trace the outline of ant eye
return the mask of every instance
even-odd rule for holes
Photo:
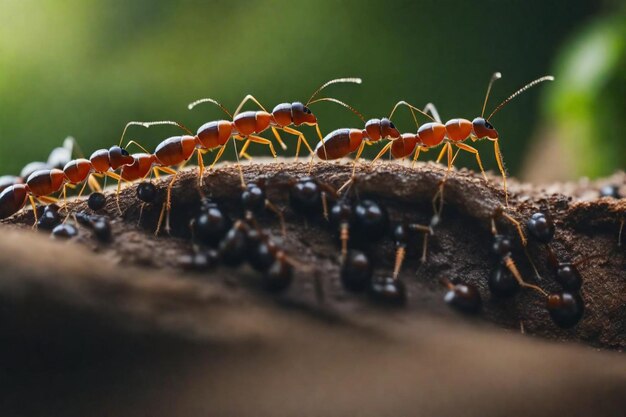
[[[304,107],[303,110],[306,114],[311,114],[311,112],[309,108],[308,107]]]
[[[485,126],[487,129],[491,129],[491,130],[495,128],[487,121],[485,121]]]
[[[395,129],[396,128],[394,124],[391,122],[390,122],[389,126],[391,127],[389,128]]]
[[[122,148],[121,150],[121,154],[124,156],[129,156],[129,154],[126,150]]]

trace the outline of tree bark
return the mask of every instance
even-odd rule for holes
[[[243,165],[245,182],[264,179],[269,199],[284,211],[288,233],[282,244],[296,263],[295,281],[283,295],[269,295],[259,288],[257,274],[248,267],[233,269],[222,267],[203,273],[181,272],[178,257],[191,251],[188,222],[200,205],[197,169],[180,172],[172,190],[172,236],[153,234],[170,177],[157,180],[159,201],[142,207],[133,184],[120,193],[121,217],[111,190],[106,211],[112,222],[113,242],[101,243],[84,227],[72,242],[58,242],[30,229],[33,215],[28,209],[4,221],[0,238],[0,289],[3,366],[7,371],[4,408],[35,416],[44,409],[66,415],[323,415],[552,415],[557,411],[574,415],[614,415],[626,406],[626,363],[612,352],[596,352],[581,345],[621,351],[626,345],[626,250],[617,244],[620,223],[626,216],[626,199],[597,198],[600,184],[626,185],[626,176],[621,172],[606,180],[539,187],[510,180],[510,206],[506,212],[523,223],[537,210],[549,213],[557,227],[552,247],[559,261],[589,258],[582,270],[585,314],[579,325],[564,331],[553,324],[545,308],[545,298],[527,289],[508,302],[490,298],[486,279],[496,264],[490,255],[492,217],[505,199],[496,176],[487,181],[465,169],[451,173],[446,184],[443,216],[430,241],[427,263],[419,263],[420,245],[411,246],[400,277],[408,287],[408,305],[399,309],[380,308],[367,297],[344,292],[339,280],[339,246],[324,219],[310,220],[292,210],[287,197],[291,182],[308,174],[308,163],[281,162]],[[375,164],[359,164],[356,182],[350,191],[351,198],[371,198],[385,205],[392,220],[428,224],[432,215],[431,200],[446,170],[435,164],[419,164],[415,169],[391,163]],[[549,265],[545,246],[529,239],[528,251],[542,278],[536,279],[512,225],[498,220],[498,228],[516,238],[513,256],[525,279],[551,292],[559,288]],[[236,218],[241,216],[239,171],[232,165],[204,174],[202,193],[215,199]],[[484,309],[476,319],[460,315],[444,304],[441,278],[459,278],[480,288]],[[337,189],[350,177],[351,163],[316,163],[309,175]],[[390,275],[394,264],[394,243],[389,239],[372,247],[377,275]],[[280,239],[279,221],[269,212],[258,220]],[[522,326],[526,335],[578,343],[556,344],[518,335]],[[69,201],[70,212],[86,210],[85,200]],[[21,381],[19,388],[9,380]]]

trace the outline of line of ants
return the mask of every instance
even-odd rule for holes
[[[272,141],[258,135],[270,129],[283,150],[287,148],[278,131],[297,136],[296,159],[303,143],[311,155],[311,166],[315,156],[322,160],[340,159],[356,151],[352,176],[338,192],[342,192],[351,182],[364,147],[384,139],[389,141],[374,160],[377,160],[388,151],[394,159],[401,159],[413,154],[416,161],[420,152],[443,145],[437,161],[447,155],[448,170],[433,201],[434,209],[440,214],[443,204],[443,191],[446,179],[460,149],[474,154],[486,181],[486,175],[477,149],[464,142],[468,139],[477,140],[485,138],[493,142],[497,163],[503,179],[505,204],[508,208],[508,195],[504,165],[500,150],[498,133],[489,121],[500,109],[521,93],[541,82],[554,80],[552,76],[544,76],[527,84],[499,104],[485,120],[484,115],[493,82],[502,76],[496,72],[490,80],[480,116],[471,121],[464,119],[453,119],[443,124],[434,105],[430,103],[422,110],[404,101],[397,102],[388,118],[366,120],[359,112],[345,102],[329,97],[316,98],[327,86],[338,83],[361,83],[360,78],[338,78],[325,83],[315,91],[306,104],[299,102],[278,104],[270,113],[253,95],[246,96],[234,113],[230,113],[222,104],[211,98],[200,99],[188,105],[189,110],[202,103],[211,103],[222,109],[229,119],[207,122],[194,134],[182,124],[174,121],[130,122],[125,126],[119,145],[96,151],[89,157],[68,161],[62,169],[56,168],[37,170],[25,178],[15,178],[14,184],[6,181],[0,199],[0,219],[12,216],[30,200],[36,218],[36,202],[47,204],[58,201],[52,195],[60,192],[66,202],[67,189],[83,185],[78,195],[82,195],[87,185],[93,192],[101,189],[96,178],[110,178],[118,182],[117,199],[122,183],[144,179],[150,175],[168,174],[172,176],[156,233],[160,230],[164,218],[168,230],[171,205],[171,191],[180,169],[196,154],[199,168],[199,182],[201,186],[204,169],[204,154],[213,150],[218,150],[210,169],[220,160],[231,138],[238,166],[240,157],[250,158],[246,151],[251,143],[265,144],[275,158],[276,154]],[[324,101],[336,103],[350,110],[365,123],[364,129],[338,129],[323,137],[316,117],[310,110],[309,105]],[[127,128],[134,125],[146,127],[171,123],[187,134],[164,139],[152,154],[133,139],[122,147]],[[399,106],[405,106],[410,110],[417,127],[417,132],[401,134],[390,119]],[[313,125],[320,139],[314,151],[302,132],[290,126]],[[240,112],[248,101],[254,102],[261,110]],[[131,144],[140,147],[144,152],[130,155],[126,150]],[[415,113],[426,116],[430,121],[420,126]],[[237,141],[244,141],[241,151],[237,149]],[[241,184],[245,189],[245,182],[241,173]],[[453,155],[453,147],[457,147],[457,153]],[[435,202],[438,198],[440,202],[438,209]]]
[[[164,220],[168,231],[172,188],[182,167],[196,154],[198,161],[198,184],[201,191],[204,169],[204,155],[209,151],[218,150],[210,169],[220,160],[231,138],[240,174],[242,190],[249,193],[251,189],[244,179],[239,157],[251,158],[247,153],[250,143],[266,144],[275,158],[276,154],[272,141],[258,135],[270,129],[281,147],[287,149],[278,130],[297,136],[296,159],[303,144],[311,154],[310,167],[316,157],[322,160],[340,159],[356,152],[351,177],[333,193],[339,196],[349,188],[355,179],[357,164],[366,145],[388,140],[373,161],[378,160],[388,152],[395,160],[412,156],[414,163],[422,151],[441,146],[437,162],[447,156],[447,170],[433,199],[434,215],[429,225],[413,224],[399,227],[393,232],[396,243],[396,257],[392,276],[373,284],[374,292],[385,300],[403,299],[404,291],[398,276],[406,255],[407,235],[415,231],[423,233],[424,239],[422,260],[426,255],[428,236],[432,235],[443,207],[443,192],[446,180],[460,150],[473,154],[485,179],[487,178],[477,149],[467,144],[467,140],[487,139],[493,142],[495,156],[503,179],[504,205],[497,215],[514,223],[525,248],[526,239],[519,222],[504,212],[509,203],[503,159],[499,145],[499,134],[489,121],[502,108],[521,93],[542,82],[553,80],[551,76],[541,77],[522,87],[497,106],[488,117],[484,117],[492,85],[501,76],[497,72],[490,80],[480,116],[471,121],[466,119],[453,119],[443,124],[435,107],[430,103],[421,110],[403,100],[395,104],[388,118],[366,120],[360,112],[344,102],[330,97],[316,98],[328,85],[339,83],[361,83],[359,78],[344,78],[332,80],[322,85],[305,104],[299,102],[279,104],[269,113],[256,98],[248,94],[232,115],[223,105],[211,98],[200,99],[188,105],[189,109],[206,102],[219,106],[229,118],[205,123],[194,134],[182,124],[173,121],[129,122],[124,129],[118,145],[94,152],[89,158],[70,159],[63,167],[38,170],[32,173],[21,184],[19,178],[15,178],[14,183],[0,183],[4,189],[0,195],[0,218],[8,217],[21,209],[29,199],[37,217],[36,202],[49,203],[59,201],[49,195],[60,192],[65,202],[67,190],[81,185],[80,196],[88,185],[92,191],[102,190],[96,178],[103,177],[117,180],[118,210],[121,183],[144,179],[151,175],[170,174],[171,178],[167,187],[167,196],[161,210],[156,232],[158,233]],[[316,117],[308,106],[323,101],[336,103],[350,110],[364,122],[364,129],[338,129],[323,137]],[[353,209],[340,198],[330,211],[325,207],[326,217],[339,227],[341,243],[341,264],[347,275],[353,275],[363,268],[363,258],[348,252],[348,227]],[[146,127],[165,124],[174,125],[185,131],[185,135],[170,137],[161,142],[151,154],[133,139],[122,147],[127,129],[134,125]],[[446,282],[450,294],[449,304],[470,311],[478,305],[473,291],[465,284]],[[400,106],[406,106],[410,111],[417,128],[416,133],[401,133],[390,120]],[[514,279],[518,286],[534,289],[550,299],[545,291],[523,280],[509,253],[501,254],[502,264]],[[313,150],[302,132],[290,126],[313,125],[319,137],[319,142]],[[237,223],[239,232],[257,230],[252,219]],[[577,299],[566,301],[552,297],[555,310],[564,303],[574,303],[577,309],[581,304]],[[240,112],[244,105],[251,100],[263,110]],[[358,209],[372,214],[377,212],[376,205],[363,203]],[[280,257],[271,259],[281,263],[283,272],[289,260],[282,251]],[[139,146],[144,152],[130,155],[126,149],[131,145]],[[417,120],[417,113],[431,120],[420,126]],[[510,285],[500,279],[493,285]],[[244,141],[242,148],[237,150],[237,141]],[[497,241],[498,237],[494,222],[493,233]],[[367,237],[373,235],[370,223]],[[262,243],[267,245],[269,241],[263,237]]]

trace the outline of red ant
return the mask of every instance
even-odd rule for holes
[[[272,143],[267,139],[257,136],[261,133],[270,128],[284,151],[287,147],[280,136],[277,129],[297,136],[296,158],[297,160],[302,142],[312,154],[313,150],[303,134],[299,131],[290,127],[291,125],[298,126],[303,124],[315,127],[321,142],[322,137],[316,117],[307,106],[322,101],[329,101],[350,108],[348,105],[336,99],[327,97],[314,99],[320,92],[330,85],[338,83],[354,83],[359,84],[363,81],[359,78],[340,78],[326,82],[315,91],[306,104],[299,102],[277,104],[270,113],[265,108],[253,95],[247,95],[241,102],[233,115],[223,106],[215,100],[210,98],[199,99],[189,104],[187,108],[192,109],[199,104],[209,102],[218,106],[229,116],[232,121],[224,120],[209,122],[201,126],[198,130],[197,135],[207,149],[224,145],[231,136],[237,140],[246,140],[238,156],[248,157],[246,153],[250,143],[254,142],[268,145],[273,156],[277,157]],[[258,105],[263,110],[240,112],[243,107],[249,99]],[[212,166],[217,162],[222,152],[221,148]]]
[[[55,168],[36,171],[30,175],[24,184],[16,184],[5,189],[0,196],[0,218],[8,217],[20,210],[29,198],[33,209],[36,224],[37,220],[36,200],[43,203],[54,203],[58,199],[48,196],[62,190],[64,198],[66,197],[66,188],[72,188],[83,182],[96,190],[101,188],[92,176],[106,176],[111,177],[120,181],[120,177],[112,171],[131,163],[135,160],[123,149],[117,146],[113,146],[108,150],[102,149],[93,153],[89,160],[82,158],[70,161],[64,166],[63,170]]]
[[[322,160],[331,160],[343,158],[356,151],[356,155],[354,159],[352,177],[337,191],[340,193],[354,180],[356,169],[356,165],[364,149],[365,145],[370,145],[383,139],[388,139],[391,141],[401,138],[401,135],[399,131],[389,118],[375,119],[366,120],[362,114],[353,108],[346,105],[353,113],[363,121],[364,125],[364,129],[345,128],[336,129],[325,136],[318,144],[315,150],[315,154]],[[401,104],[409,104],[402,101],[396,104],[394,110]]]
[[[423,114],[429,112],[434,116],[434,121],[419,126],[416,134],[405,134],[399,139],[393,140],[384,147],[375,159],[380,158],[387,150],[391,149],[391,153],[394,158],[403,158],[414,152],[413,161],[417,160],[420,151],[439,146],[443,143],[444,145],[437,159],[438,163],[447,153],[448,170],[450,170],[456,157],[452,152],[452,144],[458,148],[457,153],[461,150],[474,154],[484,178],[487,179],[479,154],[478,150],[464,142],[469,138],[473,141],[487,139],[493,142],[495,156],[503,181],[503,186],[506,206],[508,207],[508,195],[505,170],[502,155],[499,144],[499,135],[496,129],[489,122],[494,115],[513,99],[532,87],[544,81],[554,81],[554,76],[544,76],[529,83],[515,92],[497,106],[485,120],[484,116],[485,110],[493,83],[502,77],[500,73],[496,71],[492,76],[487,89],[480,118],[476,117],[472,121],[458,118],[449,120],[444,125],[433,103],[428,103],[422,111],[404,102],[397,103],[407,105],[411,111],[417,125],[417,120],[413,111],[417,111]],[[398,105],[396,105],[390,116],[391,117]]]

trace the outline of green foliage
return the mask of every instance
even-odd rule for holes
[[[0,174],[18,172],[27,161],[41,160],[68,135],[76,137],[85,153],[117,143],[126,121],[173,119],[193,128],[222,116],[218,109],[204,106],[190,112],[185,105],[198,97],[211,96],[232,110],[247,93],[253,93],[267,108],[284,101],[306,100],[315,88],[328,79],[344,76],[360,76],[365,80],[363,86],[336,85],[326,93],[347,101],[369,117],[386,116],[395,102],[404,99],[419,106],[435,101],[443,118],[478,116],[487,82],[494,71],[501,71],[505,77],[495,85],[491,107],[527,81],[550,72],[552,59],[563,37],[592,10],[587,0],[552,3],[534,1],[509,3],[488,1],[482,5],[462,0],[444,2],[374,1],[216,1],[212,2],[149,0],[127,2],[96,0],[3,0],[0,6]],[[534,109],[542,93],[535,90],[521,97],[495,117],[494,123],[502,135],[502,148],[509,169],[514,173],[519,169],[536,117]],[[323,133],[339,127],[358,127],[362,123],[346,110],[328,103],[315,108]],[[173,127],[156,127],[146,130],[135,126],[127,139],[136,139],[151,150],[163,137],[178,133]],[[489,143],[477,144],[487,167],[496,169]],[[395,121],[403,132],[416,129],[407,113],[400,113]],[[460,164],[475,168],[475,160],[466,157]],[[267,152],[263,147],[254,146],[253,156]],[[295,138],[288,138],[291,153],[295,147]],[[304,129],[314,143],[314,130]]]
[[[613,170],[626,168],[626,142],[623,137],[626,130],[626,119],[623,114],[626,107],[626,17],[623,13],[598,20],[579,33],[567,44],[558,60],[556,73],[558,81],[551,88],[547,103],[548,113],[553,121],[559,138],[565,146],[573,148],[578,156],[574,162],[577,174],[595,176],[610,174]]]

